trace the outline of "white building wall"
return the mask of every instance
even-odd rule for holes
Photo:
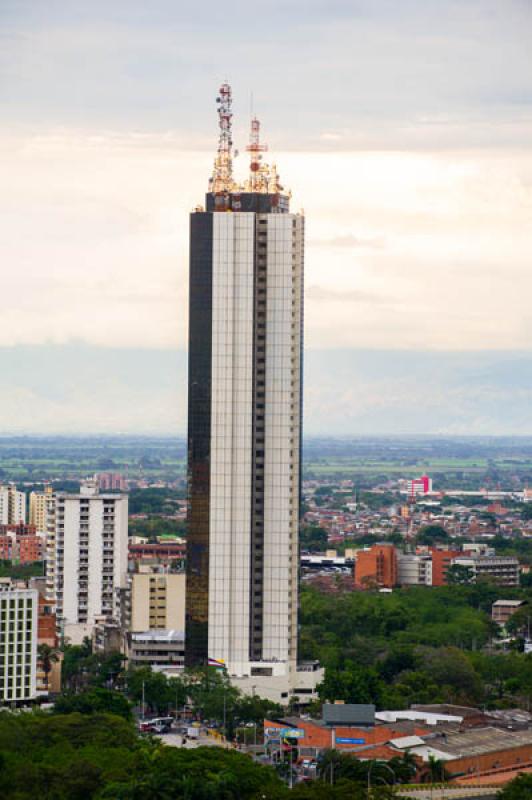
[[[96,617],[113,612],[114,588],[125,586],[127,574],[128,514],[128,498],[124,495],[85,494],[76,495],[56,495],[50,514],[50,527],[54,530],[50,536],[48,552],[51,556],[47,570],[47,591],[49,596],[54,592],[57,599],[58,614],[67,631],[68,626],[86,625],[92,627]],[[80,587],[80,569],[83,561],[88,561],[87,569],[83,569],[87,586]],[[105,600],[102,595],[105,589],[104,572],[107,568],[109,572],[108,590],[110,596]],[[114,513],[107,512],[104,519],[104,506],[114,506]],[[109,541],[104,542],[104,526],[107,526],[107,537]],[[88,535],[80,528],[88,524]]]
[[[7,487],[0,486],[0,524],[6,525],[9,524],[9,491]]]
[[[253,306],[255,217],[249,212],[213,215],[212,348],[210,501],[209,636],[208,649],[209,657],[226,661],[229,671],[240,673],[249,660],[249,629],[251,492],[253,369]]]
[[[397,565],[398,563],[398,585],[432,585],[432,562],[430,557],[425,557],[413,554],[398,554]]]
[[[11,524],[26,523],[26,496],[24,492],[18,491],[13,484],[8,486],[0,486],[0,524]]]
[[[263,659],[287,662],[296,658],[298,504],[299,499],[300,369],[302,265],[302,218],[291,214],[268,214],[267,255],[266,393],[265,433],[264,570]]]
[[[96,617],[102,615],[102,580],[103,558],[103,541],[102,537],[103,525],[103,504],[100,497],[92,498],[89,503],[89,543],[88,598],[87,621],[94,621]]]
[[[37,654],[38,594],[37,590],[19,589],[0,590],[0,703],[9,701],[30,699],[36,697],[36,670]]]
[[[10,520],[10,524],[26,523],[26,496],[24,492],[19,491],[14,487],[10,488],[11,498]]]
[[[78,585],[79,555],[79,503],[77,498],[58,498],[58,505],[56,523],[56,584],[58,592],[58,605],[61,610],[60,615],[68,623],[76,623],[78,619]]]

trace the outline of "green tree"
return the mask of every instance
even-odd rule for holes
[[[342,670],[326,669],[324,681],[317,688],[321,701],[333,701],[342,700],[347,703],[374,703],[379,705],[383,687],[382,683],[374,669],[363,668],[351,662],[347,662]]]
[[[149,666],[135,669],[130,669],[126,677],[127,692],[130,699],[139,704],[144,699],[147,709],[159,713],[165,713],[171,708],[182,708],[187,701],[187,687],[182,679],[175,677],[169,679],[162,673],[152,671]]]
[[[118,692],[102,688],[92,688],[86,691],[75,694],[64,694],[57,699],[54,705],[54,713],[60,714],[83,713],[81,714],[109,713],[117,715],[127,719],[132,718],[130,705],[124,695]]]
[[[429,756],[427,766],[423,776],[424,782],[437,783],[444,782],[449,778],[445,769],[445,762],[431,754]]]
[[[432,545],[438,542],[447,542],[450,536],[443,526],[435,524],[430,524],[420,528],[417,535],[417,541],[421,544]]]
[[[475,579],[474,573],[472,569],[464,565],[458,564],[452,564],[448,569],[446,579],[449,586],[460,585],[470,585],[474,583]]]
[[[300,545],[302,550],[316,551],[321,552],[327,548],[328,540],[328,535],[326,530],[318,526],[302,526],[300,530]]]
[[[59,661],[59,655],[57,651],[46,643],[40,643],[37,648],[37,658],[45,677],[45,683],[48,687],[48,680],[50,672],[52,671],[53,665]]]
[[[517,777],[506,785],[497,795],[498,800],[532,800],[532,775],[528,774],[522,774]]]

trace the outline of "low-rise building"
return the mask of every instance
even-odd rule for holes
[[[186,556],[186,541],[179,539],[167,541],[162,541],[155,543],[129,543],[129,560],[135,562],[151,560],[154,563],[166,567],[177,567],[184,568]]]
[[[132,667],[150,666],[153,670],[162,671],[171,668],[184,668],[185,635],[183,630],[149,630],[142,632],[132,632],[129,636],[129,662]]]
[[[37,695],[47,695],[61,692],[61,673],[63,654],[59,649],[59,638],[57,634],[57,621],[54,603],[46,598],[45,594],[39,592],[38,603],[38,631],[37,635],[38,649],[36,680]],[[40,656],[40,645],[46,645],[51,651],[50,657],[44,660]]]
[[[481,578],[487,578],[492,580],[499,585],[506,586],[519,586],[519,579],[520,571],[519,562],[516,557],[508,556],[461,556],[453,559],[451,564],[468,568],[471,571],[474,582]]]
[[[512,731],[488,726],[480,728],[473,728],[463,731],[449,731],[414,737],[408,737],[411,741],[391,740],[389,744],[400,752],[408,751],[428,765],[432,757],[441,761],[446,774],[451,780],[463,776],[474,775],[479,778],[505,770],[532,766],[532,730]]]
[[[505,600],[501,599],[496,601],[492,605],[492,620],[500,625],[504,626],[515,613],[527,603],[521,600]]]

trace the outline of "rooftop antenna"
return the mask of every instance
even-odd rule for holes
[[[250,154],[250,171],[248,185],[250,192],[267,192],[267,170],[264,169],[261,164],[262,157],[261,153],[268,150],[267,144],[260,144],[260,123],[256,116],[251,118],[250,140],[246,148]]]
[[[219,94],[216,99],[219,122],[219,136],[217,152],[214,164],[213,174],[209,182],[209,191],[219,194],[225,194],[231,192],[234,187],[232,168],[232,92],[230,84],[226,81],[219,88]]]

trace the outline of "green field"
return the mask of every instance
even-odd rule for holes
[[[532,484],[532,439],[433,439],[409,438],[305,439],[303,454],[303,479],[334,480],[350,479],[366,488],[399,477],[410,478],[426,472],[434,478],[435,488],[458,488],[475,489],[483,486],[517,489]],[[186,440],[182,437],[19,437],[0,437],[0,481],[12,480],[21,483],[38,483],[48,479],[58,482],[75,482],[96,472],[119,472],[133,480],[164,481],[171,482],[186,478]]]

